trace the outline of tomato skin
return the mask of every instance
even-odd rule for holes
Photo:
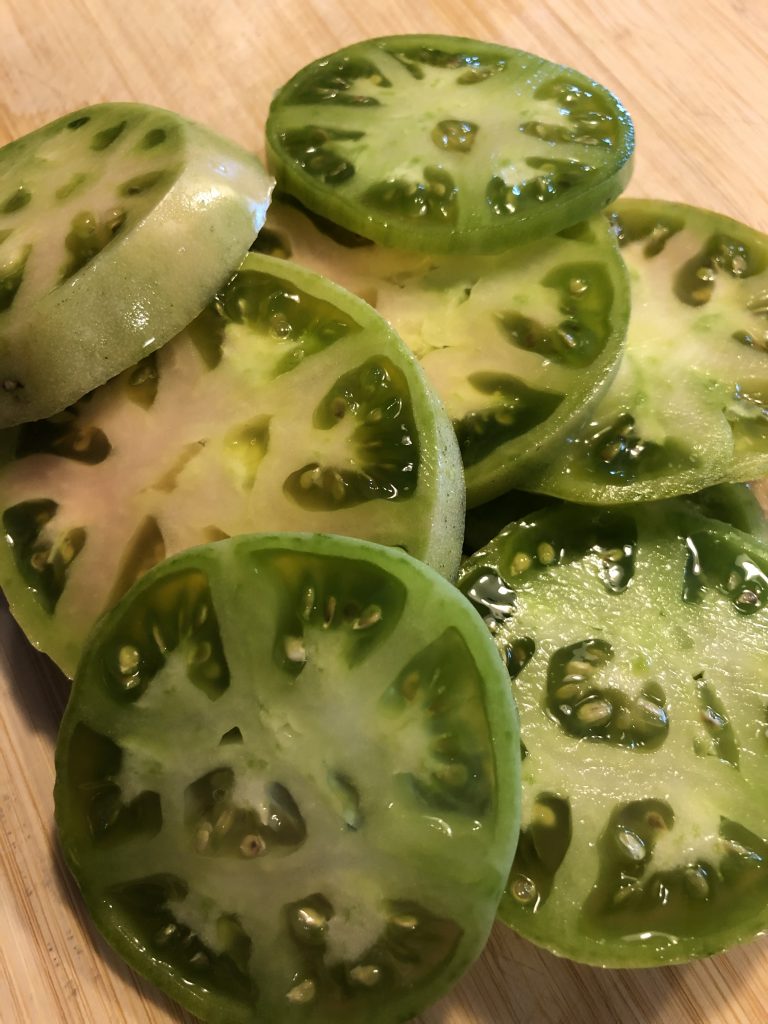
[[[516,716],[503,669],[487,633],[454,587],[401,552],[346,538],[284,535],[240,537],[184,553],[149,572],[99,625],[80,667],[61,729],[57,753],[56,814],[64,854],[100,930],[132,966],[207,1022],[367,1020],[382,1024],[408,1019],[445,990],[480,952],[491,925],[517,837],[519,767]]]
[[[267,157],[281,187],[318,213],[352,231],[386,245],[431,252],[491,252],[560,231],[599,211],[621,193],[631,174],[635,132],[628,113],[610,92],[580,73],[518,50],[456,36],[388,36],[354,44],[302,68],[274,97],[267,123]],[[408,121],[396,116],[404,103],[409,107]],[[433,106],[436,88],[442,99],[438,109]],[[412,154],[408,161],[400,160],[404,150]]]
[[[761,934],[768,924],[768,820],[765,797],[768,709],[762,670],[768,626],[768,547],[765,542],[703,515],[689,502],[677,501],[599,510],[569,505],[550,507],[510,525],[463,565],[459,585],[481,613],[507,664],[519,710],[523,748],[523,808],[520,843],[498,916],[524,937],[578,962],[614,968],[680,963],[719,952]]]

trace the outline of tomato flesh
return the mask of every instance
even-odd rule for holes
[[[768,547],[761,541],[701,515],[691,504],[672,502],[602,511],[566,506],[549,508],[513,524],[463,565],[460,586],[483,616],[507,664],[519,710],[524,751],[522,836],[500,911],[501,918],[526,937],[575,960],[612,967],[647,966],[712,954],[763,932],[768,924],[768,822],[765,779],[768,762],[768,696],[763,675],[768,627]]]
[[[536,471],[607,387],[618,365],[629,312],[629,283],[611,230],[600,216],[556,236],[520,246],[498,255],[428,255],[370,244],[279,199],[270,208],[266,229],[256,240],[256,248],[289,258],[333,279],[369,302],[390,322],[416,356],[454,424],[464,465],[468,506],[473,506],[515,485],[524,486],[531,468]]]
[[[480,951],[490,928],[516,840],[519,769],[515,712],[497,653],[474,612],[445,580],[401,552],[344,538],[280,535],[235,538],[179,555],[150,572],[101,623],[88,646],[63,723],[57,753],[56,806],[62,846],[98,926],[128,961],[206,1021],[397,1021],[409,1018],[446,988]]]
[[[632,281],[632,308],[622,364],[609,389],[570,435],[558,453],[530,474],[527,488],[582,503],[607,504],[652,500],[690,493],[717,483],[754,480],[768,472],[768,337],[765,330],[765,297],[768,280],[768,237],[719,214],[673,203],[644,200],[620,200],[611,216]]]
[[[280,185],[307,206],[346,228],[383,244],[433,252],[491,252],[560,231],[599,211],[621,192],[629,176],[635,136],[627,112],[608,90],[579,73],[524,52],[478,41],[444,36],[391,36],[357,43],[315,62],[298,72],[274,97],[267,122],[268,158]]]
[[[452,578],[458,567],[464,499],[459,451],[448,419],[436,403],[417,365],[393,332],[367,305],[308,271],[265,256],[252,254],[205,312],[177,338],[64,413],[5,433],[0,485],[4,540],[0,547],[0,578],[13,612],[29,637],[71,675],[91,625],[152,565],[185,547],[258,529],[291,529],[361,536],[379,543],[399,545]]]
[[[263,222],[273,183],[257,159],[227,140],[168,111],[138,104],[116,103],[86,107],[0,148],[0,428],[54,414],[162,345],[194,318],[239,264]]]

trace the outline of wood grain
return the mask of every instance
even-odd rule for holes
[[[422,2],[351,0],[0,0],[0,144],[78,106],[105,100],[137,100],[169,107],[221,130],[251,149],[261,150],[264,121],[272,91],[305,62],[364,36],[409,31],[442,32],[500,41],[576,67],[614,88],[635,117],[639,149],[630,194],[670,198],[708,206],[768,231],[768,4],[763,0],[507,0]],[[45,659],[31,651],[4,608],[0,612],[0,994],[0,1023],[5,1024],[160,1024],[192,1020],[123,966],[92,929],[58,852],[52,824],[53,745],[68,686]],[[420,1018],[421,1024],[760,1024],[768,1023],[768,939],[719,957],[687,966],[634,972],[593,970],[558,960],[497,926],[483,958],[450,995]]]

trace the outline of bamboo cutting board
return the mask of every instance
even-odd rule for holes
[[[768,0],[455,0],[422,0],[413,6],[401,0],[0,0],[0,144],[81,105],[108,100],[136,100],[169,107],[218,129],[259,152],[271,92],[304,63],[362,37],[400,32],[439,32],[499,41],[576,67],[617,91],[635,118],[638,141],[635,176],[628,193],[682,200],[713,208],[768,230]],[[165,1024],[192,1020],[122,965],[95,933],[58,853],[52,822],[53,745],[68,686],[44,658],[31,651],[3,607],[0,620],[0,1024]],[[768,937],[703,963],[637,972],[588,969],[558,960],[497,926],[485,954],[454,992],[418,1019],[426,1024],[768,1024]]]

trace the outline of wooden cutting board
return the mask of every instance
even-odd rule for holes
[[[638,150],[630,194],[675,199],[711,207],[768,231],[768,3],[764,0],[457,0],[214,0],[0,0],[0,144],[78,106],[105,100],[137,100],[168,107],[219,129],[259,152],[271,92],[304,63],[364,36],[403,32],[443,32],[503,42],[576,67],[616,90],[636,119]],[[1,1024],[161,1024],[192,1020],[122,965],[95,933],[60,859],[52,822],[53,746],[68,686],[44,658],[32,652],[3,608],[0,615],[0,1018]],[[485,954],[454,992],[418,1019],[424,1024],[766,1024],[768,1020],[768,938],[696,965],[633,972],[591,970],[551,957],[497,926]]]

